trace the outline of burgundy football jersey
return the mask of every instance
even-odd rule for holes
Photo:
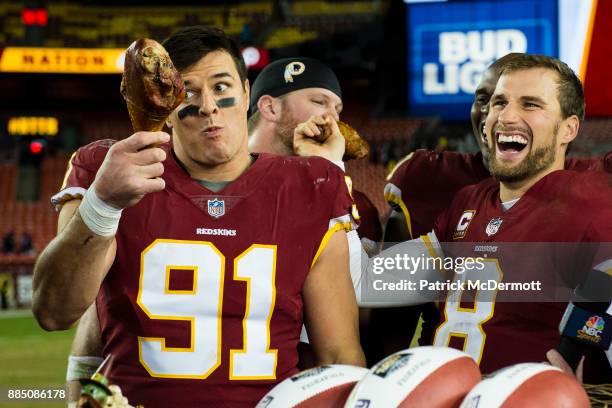
[[[455,193],[465,186],[474,184],[491,176],[484,165],[481,153],[465,154],[449,151],[441,152],[419,149],[409,155],[397,164],[389,176],[384,190],[386,200],[395,211],[402,213],[407,224],[407,230],[413,239],[432,231],[437,216],[447,207]],[[398,308],[373,310],[373,319],[380,328],[379,332],[391,346],[387,346],[386,353],[400,350],[410,345],[412,333],[417,333],[419,345],[430,345],[433,333],[438,324],[439,312],[434,303]]]
[[[481,154],[464,154],[456,152],[446,151],[439,152],[427,150],[418,150],[412,153],[399,163],[390,175],[385,190],[385,198],[395,210],[404,214],[411,237],[416,238],[431,231],[438,215],[447,207],[455,193],[465,186],[477,183],[490,176],[483,163]]]
[[[432,230],[437,217],[449,204],[456,193],[464,187],[491,177],[484,165],[481,153],[467,154],[449,151],[439,152],[421,149],[412,153],[399,163],[390,175],[385,190],[385,197],[393,209],[403,214],[408,224],[408,229],[413,239],[425,234]],[[612,153],[608,153],[604,158],[585,159],[567,158],[565,168],[569,170],[601,170],[605,168],[608,172],[612,172]]]
[[[461,348],[477,359],[484,374],[519,362],[538,362],[546,360],[546,352],[559,343],[558,326],[568,301],[554,297],[563,287],[572,288],[579,284],[591,268],[612,257],[609,245],[594,245],[586,249],[577,245],[553,245],[549,243],[593,243],[612,242],[612,199],[611,176],[603,172],[582,172],[562,170],[551,173],[535,184],[508,210],[503,211],[499,197],[499,183],[492,179],[465,188],[456,194],[450,206],[436,221],[435,232],[440,242],[466,243],[452,255],[486,259],[484,270],[474,270],[454,276],[453,280],[470,280],[479,279],[507,283],[542,281],[543,292],[518,291],[515,295],[524,301],[509,297],[508,292],[496,291],[469,294],[464,290],[450,290],[445,304],[441,304],[441,321],[434,338],[435,345]],[[593,372],[587,358],[585,369],[585,382],[600,382],[605,374]],[[540,296],[537,301],[529,301],[542,294],[553,301],[547,302]],[[606,359],[601,352],[598,364]]]
[[[303,322],[302,286],[310,269],[331,231],[353,228],[351,210],[353,204],[342,173],[333,163],[321,158],[280,157],[261,153],[244,174],[217,193],[210,191],[189,176],[177,162],[169,147],[165,145],[168,155],[164,163],[166,188],[160,192],[146,195],[138,204],[123,211],[116,237],[118,253],[96,300],[105,355],[115,356],[109,375],[111,382],[119,385],[132,404],[142,404],[146,407],[193,406],[236,407],[253,406],[274,385],[297,372],[297,347]],[[112,141],[100,141],[81,148],[73,158],[65,187],[53,200],[58,204],[66,197],[82,195],[92,181]]]

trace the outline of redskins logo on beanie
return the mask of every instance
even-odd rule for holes
[[[335,73],[326,65],[320,61],[312,58],[287,58],[278,60],[271,63],[262,70],[255,80],[251,89],[250,104],[250,114],[254,113],[258,110],[257,103],[260,97],[264,95],[269,95],[273,97],[281,96],[290,92],[306,88],[322,88],[327,89],[341,97],[341,88]]]

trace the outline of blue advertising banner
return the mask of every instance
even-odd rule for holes
[[[558,56],[558,9],[557,0],[481,0],[435,3],[407,4],[408,65],[409,74],[408,89],[410,114],[414,116],[425,116],[436,115],[453,120],[467,120],[475,89],[486,67],[498,58],[511,52],[526,52]]]

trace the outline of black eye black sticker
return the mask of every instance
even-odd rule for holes
[[[194,105],[190,105],[178,111],[177,116],[181,120],[189,116],[199,116],[199,107]],[[216,101],[217,107],[222,108],[227,108],[236,105],[236,98],[232,97],[223,98]]]
[[[199,108],[194,105],[190,105],[178,111],[177,115],[180,120],[183,120],[185,117],[190,116],[198,116],[199,114]]]
[[[217,106],[220,108],[226,108],[234,106],[236,103],[236,98],[232,97],[227,97],[229,98],[223,98],[216,101]]]

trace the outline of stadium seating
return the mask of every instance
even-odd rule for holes
[[[18,176],[18,170],[16,164],[6,164],[0,165],[0,182],[3,187],[0,191],[2,199],[0,203],[0,232],[2,236],[9,231],[14,231],[18,242],[22,233],[26,232],[32,236],[35,251],[40,252],[48,243],[56,233],[57,223],[57,215],[50,205],[50,197],[58,190],[61,185],[68,158],[67,156],[47,157],[41,164],[41,177],[39,201],[33,202],[17,202],[15,198],[15,187]],[[0,255],[0,264],[25,263],[33,263],[35,254],[11,254],[9,255]]]
[[[0,190],[0,206],[4,203],[15,200],[16,188],[16,180],[17,168],[15,164],[0,164],[0,186],[3,186]]]
[[[113,139],[122,139],[132,134],[133,132],[127,111],[120,113],[105,113],[102,115],[84,115],[81,120],[81,132],[83,137],[82,144],[84,145],[96,140],[112,138]],[[100,117],[105,118],[100,121]]]
[[[347,171],[353,181],[354,188],[366,194],[375,205],[382,220],[386,218],[389,208],[384,198],[383,192],[386,174],[386,168],[382,165],[377,165],[370,163],[366,157],[365,159],[355,160],[348,162],[346,167]]]
[[[109,7],[77,4],[69,2],[51,2],[47,5],[48,23],[44,30],[44,46],[51,47],[101,48],[108,47],[126,47],[137,37],[165,38],[178,27],[202,24],[214,25],[223,29],[229,34],[237,37],[248,26],[257,31],[272,22],[274,5],[272,1],[256,1],[237,4],[227,7],[222,5],[184,6],[180,7],[146,6]],[[285,21],[267,38],[265,46],[271,48],[282,47],[307,41],[319,36],[357,28],[361,25],[373,22],[383,14],[382,6],[377,2],[357,1],[351,2],[307,1],[292,3],[288,9]],[[21,20],[22,4],[18,2],[6,2],[0,5],[0,24],[4,29],[0,36],[0,45],[21,46],[26,45],[26,35],[24,26]]]
[[[53,47],[82,47],[86,48],[105,47],[126,47],[137,37],[151,37],[162,40],[178,27],[190,25],[208,24],[223,28],[229,35],[238,35],[247,24],[262,24],[268,19],[272,11],[272,2],[257,2],[235,5],[231,9],[222,5],[210,6],[155,7],[149,6],[145,8],[136,6],[117,7],[89,6],[67,2],[51,2],[47,5],[48,23],[44,30],[44,46]],[[21,18],[22,4],[18,2],[6,2],[0,5],[0,23],[4,28],[0,41],[4,45],[20,46],[25,44],[25,30]]]

